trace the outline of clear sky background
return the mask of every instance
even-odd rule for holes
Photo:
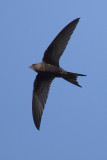
[[[107,0],[53,0],[55,1],[47,0],[2,0],[0,2],[0,159],[3,160],[44,160],[55,160],[59,159],[63,160],[67,159],[68,160],[107,160],[107,79]],[[41,62],[45,50],[61,29],[74,19],[79,17],[81,18],[60,61],[60,66],[69,71],[75,72],[88,75],[87,77],[80,77],[78,81],[83,87],[82,89],[69,83],[62,79],[55,79],[51,86],[49,96],[47,101],[42,119],[40,131],[37,130],[34,125],[32,115],[32,96],[33,82],[37,74],[28,68],[31,64]]]

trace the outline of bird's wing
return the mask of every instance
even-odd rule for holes
[[[54,65],[59,66],[59,60],[64,51],[64,49],[65,49],[72,34],[79,20],[79,18],[76,19],[67,25],[56,37],[52,42],[45,52],[44,54],[43,61],[50,64]]]
[[[53,76],[47,74],[43,74],[39,73],[36,78],[34,82],[33,91],[32,107],[33,119],[35,124],[38,130],[40,127],[41,119],[43,112],[44,107],[47,99],[50,86],[51,83],[54,78]]]

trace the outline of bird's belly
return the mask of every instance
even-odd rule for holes
[[[59,67],[53,65],[47,64],[46,63],[43,67],[39,68],[40,69],[36,72],[41,73],[47,73],[52,75],[56,77],[61,77],[62,73],[62,69]]]

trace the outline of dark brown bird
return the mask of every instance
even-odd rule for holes
[[[40,129],[41,118],[43,113],[44,108],[48,95],[49,90],[51,83],[55,77],[59,77],[64,79],[80,87],[82,87],[78,84],[77,79],[77,77],[80,76],[84,76],[86,75],[69,72],[66,71],[59,66],[59,60],[63,53],[74,30],[76,26],[79,21],[79,18],[77,18],[66,26],[56,37],[47,49],[44,54],[44,55],[43,59],[41,63],[33,64],[29,67],[38,73],[34,82],[33,90],[32,107],[33,118],[35,125],[37,129]]]

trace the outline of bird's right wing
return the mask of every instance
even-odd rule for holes
[[[40,127],[41,119],[43,112],[44,107],[47,99],[50,86],[51,83],[54,78],[54,77],[48,74],[43,74],[39,73],[36,78],[34,82],[33,91],[32,107],[33,118],[36,128],[39,129]]]
[[[47,63],[54,65],[59,66],[59,60],[65,49],[72,34],[79,20],[79,18],[76,19],[67,25],[56,37],[47,49],[44,54],[43,60],[46,64]]]

